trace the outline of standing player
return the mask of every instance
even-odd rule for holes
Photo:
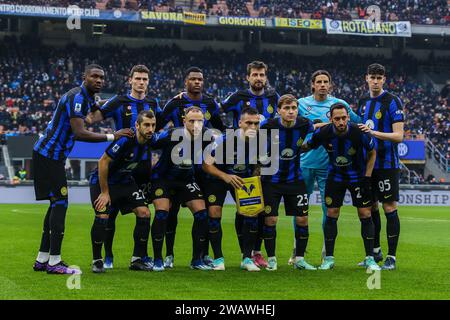
[[[124,95],[115,95],[104,103],[101,108],[90,113],[87,118],[87,123],[94,123],[99,122],[105,119],[112,119],[116,130],[124,128],[134,128],[138,115],[142,111],[146,111],[151,110],[157,118],[156,131],[163,127],[161,113],[162,112],[157,100],[146,96],[149,84],[149,80],[150,70],[144,65],[134,65],[130,71],[128,82],[131,88],[130,92]],[[106,230],[106,237],[104,242],[105,250],[105,260],[104,267],[107,269],[113,269],[113,254],[112,247],[115,231],[115,221],[119,211],[119,208],[111,208],[109,213],[108,224]],[[139,166],[134,175],[137,184],[144,190],[148,190],[149,178],[139,173]],[[146,257],[144,260],[150,263],[150,259]]]
[[[402,103],[398,97],[382,89],[386,79],[384,66],[375,63],[368,66],[366,78],[369,88],[369,96],[360,100],[358,112],[363,122],[360,127],[363,131],[371,134],[375,139],[377,154],[372,180],[372,188],[375,189],[372,210],[372,215],[375,227],[375,245],[374,251],[375,261],[383,260],[380,244],[380,236],[381,224],[377,201],[381,201],[387,221],[387,230],[388,255],[381,269],[393,271],[396,267],[396,253],[400,230],[400,223],[397,210],[397,202],[399,198],[399,158],[397,144],[403,140],[404,128],[404,119]],[[365,266],[364,262],[359,265]]]
[[[370,180],[376,157],[373,140],[371,136],[362,132],[356,124],[350,124],[347,106],[341,103],[335,103],[330,110],[330,116],[332,123],[322,127],[314,132],[311,138],[302,147],[305,151],[323,146],[326,150],[330,159],[325,192],[325,201],[328,209],[324,228],[326,255],[319,269],[326,270],[334,267],[334,247],[337,234],[337,223],[346,190],[350,191],[353,204],[357,209],[358,215],[361,222],[361,234],[363,238],[366,255],[365,265],[372,270],[381,270],[375,261],[373,256],[374,234],[374,227],[371,215],[371,199]]]
[[[225,128],[220,116],[220,109],[218,103],[210,96],[203,92],[204,86],[204,78],[203,71],[199,68],[195,67],[191,67],[186,70],[185,77],[185,91],[168,101],[163,110],[162,117],[163,123],[175,127],[182,127],[185,109],[190,107],[195,106],[201,109],[204,115],[204,127],[213,128],[223,131]],[[164,263],[165,268],[172,268],[174,260],[174,250],[173,252],[177,223],[177,216],[180,205],[177,201],[172,201],[167,223],[166,240],[166,257]],[[205,243],[205,248],[203,249],[205,256],[204,258],[207,264],[212,265],[212,260],[207,254],[207,249],[208,243]],[[159,170],[157,166],[155,171]]]
[[[150,212],[145,202],[145,198],[133,176],[133,171],[139,164],[146,168],[140,173],[149,177],[151,173],[151,153],[149,143],[155,131],[156,121],[153,111],[140,111],[135,126],[135,138],[123,137],[113,143],[108,147],[98,163],[98,167],[91,176],[90,183],[91,201],[96,214],[91,231],[91,236],[93,255],[92,272],[97,273],[105,272],[104,264],[102,258],[102,246],[106,236],[108,217],[111,211],[115,212],[117,207],[124,215],[133,211],[136,215],[136,223],[134,231],[134,248],[130,266],[130,270],[145,271],[153,270],[144,260],[147,255],[147,245],[150,228]]]
[[[312,95],[299,99],[299,115],[307,118],[316,123],[320,122],[324,123],[329,122],[330,107],[337,102],[345,105],[350,115],[350,120],[356,123],[360,122],[358,117],[351,109],[347,102],[341,99],[334,97],[329,94],[332,88],[332,79],[330,73],[325,70],[316,70],[311,77],[311,85]],[[325,188],[328,172],[329,159],[326,151],[322,146],[307,153],[301,154],[301,167],[309,198],[313,192],[316,181],[321,195],[323,216],[322,221],[322,227],[324,227],[327,214],[327,208],[325,202]],[[289,260],[288,264],[293,264],[295,257],[294,252],[293,255]],[[325,253],[325,247],[322,248],[322,258]]]
[[[236,134],[232,133],[225,134],[217,141],[212,160],[206,158],[203,164],[203,169],[207,174],[202,185],[204,194],[208,204],[209,226],[209,238],[214,254],[213,270],[225,270],[224,260],[221,246],[222,244],[222,230],[221,225],[222,209],[228,190],[235,198],[235,188],[241,188],[243,184],[242,178],[250,177],[255,175],[257,155],[250,155],[249,139],[256,138],[260,122],[260,116],[257,110],[253,108],[247,107],[241,111],[241,116],[239,122],[239,129]],[[243,260],[241,264],[241,268],[249,271],[260,271],[251,258],[251,253],[254,248],[258,232],[258,217],[243,217],[242,239],[243,251]],[[243,162],[241,162],[238,153],[242,144],[245,151],[245,158],[241,155]],[[217,163],[215,159],[221,159],[223,162]],[[232,150],[228,149],[231,142],[233,146]],[[258,141],[254,139],[255,144]]]
[[[131,130],[121,130],[113,134],[99,134],[91,132],[84,127],[84,120],[95,102],[94,95],[100,91],[104,83],[104,73],[103,68],[97,65],[88,65],[85,69],[83,75],[83,82],[80,87],[74,88],[62,96],[57,106],[44,134],[37,142],[34,147],[33,156],[34,185],[37,200],[50,200],[50,205],[45,216],[40,248],[36,261],[33,267],[35,271],[46,271],[50,274],[64,274],[81,273],[80,270],[70,268],[61,259],[61,248],[65,226],[65,220],[68,203],[68,195],[66,175],[64,164],[74,145],[75,140],[94,142],[112,141],[123,136],[132,136]]]
[[[191,264],[191,268],[201,270],[211,270],[211,267],[205,264],[202,258],[202,253],[207,236],[208,229],[207,212],[200,188],[196,182],[194,170],[197,156],[201,158],[203,149],[204,117],[202,109],[193,105],[185,110],[184,126],[170,129],[161,133],[152,147],[162,150],[157,172],[153,174],[151,194],[155,208],[155,217],[151,228],[154,254],[154,271],[165,271],[162,259],[162,249],[164,237],[166,231],[170,205],[176,197],[190,209],[194,217],[194,222],[192,228],[193,251]],[[200,150],[196,150],[195,146],[200,144]],[[175,161],[174,156],[178,156],[180,161]],[[199,155],[192,151],[200,151]]]
[[[261,172],[266,215],[264,227],[264,241],[268,257],[268,265],[267,270],[277,270],[277,260],[275,255],[276,233],[276,227],[279,205],[282,197],[284,201],[286,215],[295,217],[296,223],[295,229],[296,247],[296,256],[294,266],[299,269],[316,270],[316,268],[306,262],[304,256],[309,236],[308,221],[308,197],[300,165],[300,158],[301,146],[307,135],[314,130],[312,121],[306,118],[298,116],[298,100],[288,93],[280,98],[277,109],[280,117],[264,121],[261,125],[261,129],[267,129],[269,155],[273,158],[272,149],[277,143],[279,148],[278,155],[279,162],[277,172],[273,175],[265,175]],[[278,141],[271,141],[272,129],[278,136]]]
[[[246,78],[249,84],[249,88],[245,90],[239,90],[230,95],[222,104],[223,109],[227,116],[228,127],[232,127],[236,130],[239,126],[239,122],[243,109],[250,107],[256,109],[260,115],[261,121],[275,117],[279,98],[279,94],[271,89],[267,90],[267,85],[268,81],[267,76],[268,67],[263,61],[253,61],[247,65],[247,73]],[[259,233],[253,253],[252,258],[258,267],[267,267],[267,263],[263,256],[261,251],[262,239],[262,227],[264,224],[264,215],[259,215]],[[235,223],[235,227],[240,247],[242,253],[244,253],[242,227],[243,229],[243,216],[236,213]]]

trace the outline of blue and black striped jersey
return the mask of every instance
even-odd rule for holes
[[[59,101],[54,111],[53,116],[44,133],[36,143],[33,149],[43,156],[58,161],[64,161],[68,156],[74,145],[75,137],[70,124],[70,119],[75,118],[79,118],[84,119],[89,112],[95,101],[93,96],[89,94],[84,86],[80,86],[72,89],[63,95]]]
[[[396,96],[386,91],[384,91],[381,95],[375,98],[365,97],[361,99],[358,104],[358,114],[361,118],[362,122],[372,129],[377,131],[389,133],[393,133],[393,124],[397,122],[404,122],[403,106],[401,100]],[[374,138],[377,153],[377,157],[374,169],[395,169],[399,168],[399,159],[397,146],[398,144],[393,142]]]
[[[201,100],[191,100],[184,92],[181,97],[177,96],[167,102],[163,109],[162,116],[162,120],[165,126],[170,120],[173,124],[173,127],[183,127],[184,109],[194,106],[201,108],[204,114],[205,121],[203,126],[210,128],[214,128],[222,131],[225,129],[220,114],[220,109],[218,104],[213,97],[203,93]]]
[[[227,115],[231,113],[232,115],[232,128],[238,128],[242,109],[246,107],[251,107],[257,109],[259,113],[263,118],[263,120],[266,119],[274,118],[276,114],[276,111],[279,98],[280,97],[278,93],[272,90],[265,92],[263,95],[259,96],[254,95],[249,89],[245,90],[239,90],[233,93],[222,102],[222,106],[224,111]],[[231,127],[231,123],[229,126]]]
[[[288,128],[283,126],[281,122],[281,118],[277,116],[277,118],[266,120],[261,123],[261,130],[267,129],[267,143],[268,155],[271,159],[272,157],[271,153],[275,146],[276,141],[271,141],[271,130],[278,130],[279,141],[278,146],[278,154],[274,158],[278,159],[278,169],[276,173],[270,176],[266,175],[262,176],[262,180],[274,183],[289,183],[303,180],[302,171],[300,167],[300,159],[301,147],[308,133],[312,133],[314,129],[312,121],[303,117],[297,117],[296,121],[294,126]]]
[[[133,173],[139,165],[142,173],[140,174],[144,174],[143,168],[145,167],[145,175],[150,177],[151,173],[151,156],[150,141],[144,144],[139,144],[137,136],[136,134],[133,138],[123,137],[111,143],[105,151],[105,152],[112,160],[109,165],[108,178],[108,184],[112,185],[117,184],[128,184],[134,181]],[[97,184],[99,179],[98,172],[98,167],[92,173],[90,179],[90,184],[93,185]]]
[[[328,173],[328,177],[333,179],[333,181],[340,182],[344,181],[349,182],[357,182],[365,175],[366,165],[366,152],[374,149],[374,139],[368,134],[363,133],[356,124],[349,123],[347,133],[341,136],[337,135],[333,124],[326,125],[316,130],[312,136],[307,142],[310,147],[314,149],[323,146],[327,152],[329,157]]]
[[[146,111],[151,110],[155,113],[157,123],[156,130],[159,130],[162,126],[162,116],[161,118],[162,111],[157,100],[152,98],[146,97],[141,100],[133,98],[130,94],[125,95],[117,95],[109,99],[100,109],[104,119],[109,118],[113,119],[115,126],[115,130],[119,130],[125,128],[134,128],[139,113],[144,110]]]

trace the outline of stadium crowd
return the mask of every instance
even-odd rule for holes
[[[107,72],[107,84],[102,95],[108,97],[116,93],[126,91],[127,73],[132,65],[142,63],[150,67],[151,73],[149,95],[159,98],[161,106],[170,98],[183,89],[182,71],[192,65],[197,65],[204,70],[206,80],[205,89],[220,101],[238,88],[246,88],[245,73],[245,65],[255,57],[267,62],[269,66],[269,82],[280,94],[291,93],[298,97],[310,95],[309,80],[312,72],[318,68],[328,69],[333,76],[334,88],[332,94],[349,102],[354,109],[358,100],[367,90],[363,76],[367,65],[375,60],[389,67],[386,89],[400,96],[404,103],[407,121],[405,127],[405,135],[426,134],[445,155],[449,156],[448,143],[448,134],[450,123],[448,98],[443,98],[429,85],[423,85],[414,78],[417,72],[417,61],[408,56],[399,57],[395,60],[388,61],[380,57],[363,58],[359,56],[339,53],[317,57],[302,57],[287,53],[272,53],[266,52],[254,57],[233,52],[215,52],[206,50],[202,52],[182,52],[178,47],[150,47],[143,49],[132,49],[124,47],[105,47],[94,50],[74,46],[58,49],[34,44],[32,40],[20,41],[14,38],[5,38],[0,47],[0,134],[12,135],[38,133],[43,131],[51,117],[53,108],[61,96],[72,87],[81,83],[81,73],[83,66],[89,62],[96,62],[104,66]],[[143,50],[147,52],[165,51],[165,56],[148,54],[144,56],[140,54]],[[103,126],[90,129],[107,132],[112,129]]]
[[[216,0],[185,1],[191,11],[200,12],[212,15],[271,17],[308,18],[321,19],[325,18],[349,20],[366,18],[374,13],[366,8],[376,4],[381,10],[380,19],[384,21],[394,21],[405,20],[417,24],[433,24],[448,25],[450,21],[450,11],[447,0],[402,0],[398,1],[384,0],[324,0],[320,1],[308,0],[299,1],[295,0],[228,0],[224,1]],[[83,0],[79,1],[71,0],[20,0],[16,1],[2,0],[0,3],[31,5],[41,5],[66,6],[75,4],[84,8],[165,11],[180,12],[184,9],[176,5],[176,1],[172,0]]]

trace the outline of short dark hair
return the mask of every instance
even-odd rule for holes
[[[376,63],[369,65],[367,69],[367,74],[370,75],[383,75],[383,77],[386,73],[385,67],[383,65]]]
[[[247,75],[249,76],[251,73],[251,69],[265,69],[265,73],[266,71],[267,73],[268,67],[264,62],[260,61],[253,61],[247,65]]]
[[[193,67],[189,67],[185,72],[185,78],[187,78],[191,72],[196,72],[203,73],[202,69],[198,68],[200,67],[191,66]]]
[[[145,73],[150,74],[150,70],[144,65],[134,65],[130,71],[129,76],[131,78],[132,78],[135,72],[141,73]]]
[[[259,115],[259,113],[257,109],[250,107],[246,107],[242,109],[241,114],[241,118],[244,114],[253,115]]]
[[[280,97],[277,106],[277,108],[281,108],[283,104],[288,103],[295,102],[297,105],[298,107],[298,101],[296,97],[291,94],[285,94]]]
[[[330,111],[330,118],[332,117],[333,113],[334,110],[343,109],[345,109],[348,115],[348,110],[346,106],[342,103],[340,102],[336,102],[338,103],[335,103],[331,106]]]
[[[144,118],[148,118],[151,119],[155,118],[155,116],[152,110],[142,110],[138,115],[137,120],[136,120],[139,125],[144,121]]]
[[[94,69],[98,69],[104,71],[103,67],[99,66],[101,65],[95,64],[90,64],[85,67],[84,72],[86,74],[92,70]]]
[[[192,106],[190,107],[189,107],[185,109],[184,110],[184,116],[186,116],[191,112],[202,112],[200,113],[204,114],[202,109],[200,107],[196,106]]]
[[[315,81],[317,76],[322,75],[326,75],[328,78],[331,85],[332,81],[331,74],[327,71],[322,69],[314,72],[311,77],[311,85],[313,85]],[[315,90],[313,86],[311,88],[312,93],[314,93]]]

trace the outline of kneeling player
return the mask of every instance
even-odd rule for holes
[[[276,228],[279,205],[283,197],[286,215],[296,217],[295,235],[296,241],[296,255],[294,267],[300,269],[315,270],[316,268],[306,262],[304,256],[309,236],[308,223],[308,196],[300,165],[300,158],[301,146],[307,134],[314,131],[313,123],[306,118],[298,116],[298,100],[293,96],[289,94],[282,96],[279,101],[277,110],[280,117],[264,121],[261,125],[261,129],[267,129],[267,140],[270,157],[279,159],[278,169],[274,175],[267,175],[261,172],[266,214],[263,236],[268,256],[268,271],[277,270],[277,261],[275,256]],[[279,141],[271,141],[272,131],[279,136]]]
[[[330,159],[330,163],[325,192],[325,201],[327,208],[327,215],[324,226],[326,255],[319,269],[326,270],[334,268],[334,248],[337,235],[337,223],[346,190],[350,191],[353,204],[356,208],[361,222],[361,234],[363,238],[366,255],[365,265],[372,270],[380,270],[373,257],[374,234],[374,226],[371,216],[371,185],[370,180],[376,157],[373,140],[370,135],[364,133],[354,124],[348,123],[349,117],[346,106],[341,103],[335,103],[330,110],[331,123],[315,131],[312,137],[302,146],[306,150],[315,149],[322,145],[326,149]]]
[[[260,122],[260,116],[256,109],[248,107],[242,110],[239,122],[239,129],[236,134],[226,134],[216,142],[212,159],[205,159],[203,165],[203,169],[207,174],[202,184],[202,188],[205,194],[205,199],[207,199],[209,219],[209,237],[215,258],[213,265],[213,270],[225,270],[224,260],[221,247],[222,237],[221,219],[222,215],[222,209],[228,190],[234,198],[235,196],[235,188],[241,188],[244,182],[241,178],[252,177],[256,168],[256,156],[252,162],[250,158],[256,155],[250,155],[249,139],[256,137]],[[255,245],[258,232],[258,216],[252,217],[243,216],[243,261],[240,268],[250,271],[260,271],[251,258],[252,251]],[[238,153],[240,149],[239,146],[245,146],[245,157],[241,156],[243,161],[241,161]],[[228,149],[232,145],[232,150]],[[219,159],[223,161],[216,161]]]
[[[134,249],[129,270],[151,271],[153,267],[144,261],[150,229],[150,212],[145,203],[145,199],[142,190],[140,190],[132,176],[133,170],[140,164],[145,162],[148,168],[147,175],[151,175],[151,154],[149,143],[153,136],[156,124],[156,120],[152,111],[141,111],[138,116],[135,127],[135,138],[124,137],[111,144],[106,150],[99,162],[98,169],[91,175],[90,184],[91,199],[96,215],[91,231],[91,236],[93,252],[93,261],[92,272],[101,273],[105,271],[101,250],[105,240],[108,215],[117,208],[124,214],[132,212],[136,213],[136,225],[134,231]]]
[[[211,270],[211,267],[206,265],[201,257],[204,244],[207,238],[208,227],[206,206],[200,189],[194,178],[194,162],[196,157],[194,151],[202,152],[203,148],[202,138],[204,130],[203,126],[204,120],[204,114],[200,108],[195,106],[185,109],[184,127],[174,128],[162,133],[151,147],[162,150],[158,171],[153,176],[151,196],[155,207],[155,216],[152,226],[152,236],[154,255],[154,271],[165,271],[162,259],[162,248],[170,206],[175,197],[189,208],[193,214],[194,220],[192,231],[193,250],[191,268],[201,270]],[[195,145],[200,144],[200,150],[196,150]]]

